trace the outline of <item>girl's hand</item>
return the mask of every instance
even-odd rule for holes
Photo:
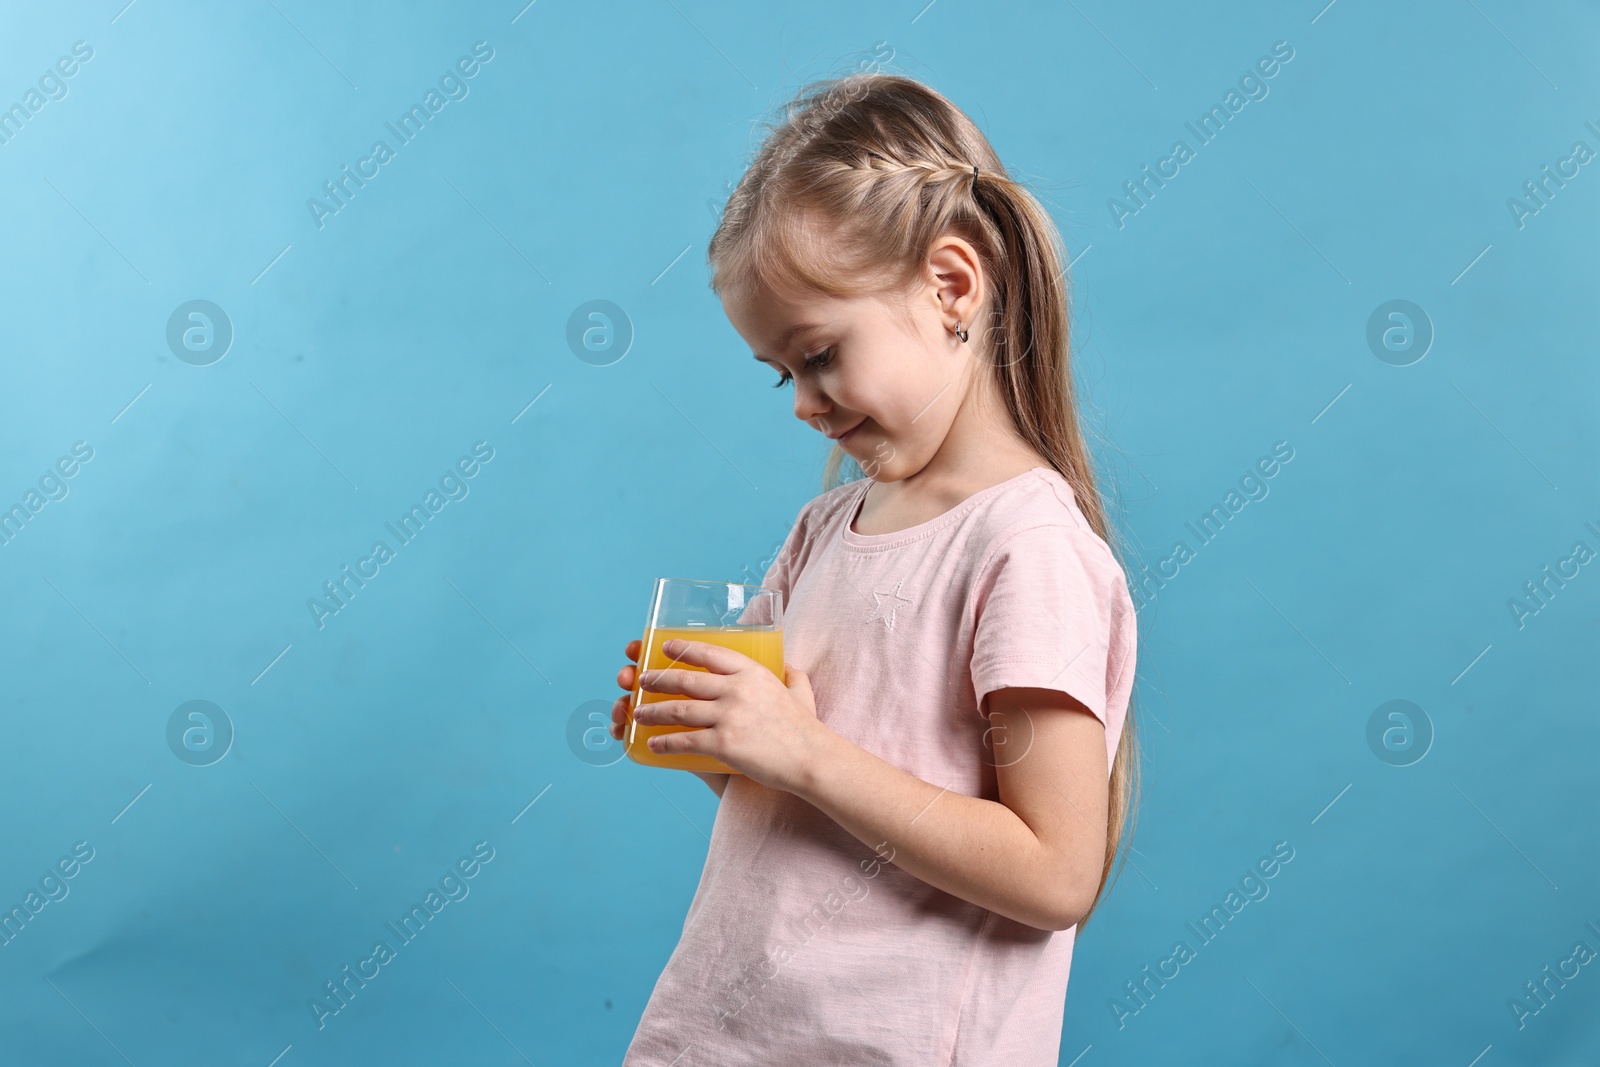
[[[706,729],[668,733],[651,739],[650,751],[666,754],[693,753],[716,757],[762,785],[793,792],[803,784],[832,732],[818,720],[813,695],[806,673],[786,663],[786,681],[780,681],[771,670],[740,652],[707,642],[674,640],[665,643],[662,650],[678,662],[706,668],[702,671],[675,668],[643,673],[642,689],[683,697],[642,704],[633,712],[636,722],[692,726]],[[630,645],[630,657],[637,661],[637,651]],[[631,677],[636,668],[622,668]]]
[[[611,734],[615,740],[624,740],[630,702],[637,672],[637,664],[642,648],[641,639],[632,639],[625,647],[625,655],[636,663],[620,669],[617,677],[618,685],[628,692],[615,701],[612,710]],[[725,772],[690,771],[706,783],[719,798],[723,797],[730,775]]]
[[[613,703],[612,713],[611,737],[619,741],[623,740],[628,716],[627,710],[636,678],[638,660],[641,653],[642,643],[640,639],[632,639],[625,647],[625,656],[634,661],[634,665],[627,665],[620,669],[617,678],[618,685],[628,692]]]

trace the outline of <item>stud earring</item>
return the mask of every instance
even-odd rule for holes
[[[960,320],[958,318],[954,332],[963,344],[968,341],[969,331],[962,329]]]

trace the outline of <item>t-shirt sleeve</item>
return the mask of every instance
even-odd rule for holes
[[[980,714],[987,694],[1003,688],[1022,687],[1061,690],[1081,702],[1103,725],[1107,723],[1106,698],[1114,680],[1108,680],[1112,618],[1123,575],[1103,547],[1084,543],[1085,532],[1066,525],[1040,525],[1004,537],[980,567],[975,584],[976,620],[971,674]]]

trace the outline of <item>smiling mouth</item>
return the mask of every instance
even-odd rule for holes
[[[828,435],[832,439],[836,441],[840,441],[852,434],[864,424],[866,420],[864,419],[843,433],[836,435]]]

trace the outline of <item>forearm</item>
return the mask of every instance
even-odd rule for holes
[[[1063,912],[1071,887],[1063,864],[1016,813],[1002,803],[948,791],[914,776],[830,731],[824,733],[805,780],[794,791],[868,846],[879,850],[887,842],[893,862],[906,872],[957,897],[1038,929],[1064,929]]]

